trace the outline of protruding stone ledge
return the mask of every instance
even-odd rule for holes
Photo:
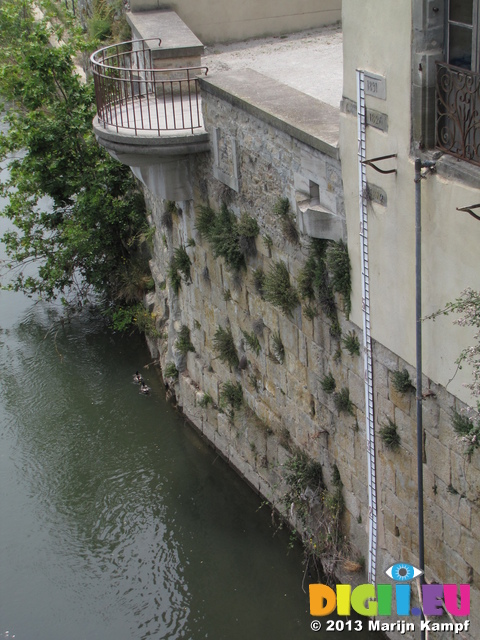
[[[233,105],[238,107],[310,146],[335,159],[339,159],[339,130],[340,110],[251,69],[222,73],[200,79],[201,91],[219,97]]]

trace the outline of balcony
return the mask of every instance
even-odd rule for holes
[[[175,61],[170,68],[156,68],[161,41],[157,38],[135,40],[105,47],[91,55],[91,64],[94,77],[97,111],[93,126],[98,141],[116,159],[130,166],[135,175],[158,196],[168,199],[177,200],[189,199],[191,192],[189,176],[189,155],[209,150],[209,136],[204,130],[198,77],[208,73],[207,67],[175,67]]]
[[[436,91],[436,146],[443,151],[460,159],[476,165],[480,165],[480,74],[444,63],[437,62]]]

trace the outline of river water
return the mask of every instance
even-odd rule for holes
[[[138,640],[143,639],[284,640],[340,637],[340,633],[311,632],[307,596],[302,589],[303,568],[301,547],[289,548],[289,534],[273,526],[268,508],[261,508],[261,499],[250,490],[166,401],[161,381],[155,368],[142,368],[152,360],[141,337],[108,333],[97,315],[86,312],[62,324],[61,310],[12,292],[0,292],[0,637],[21,640]],[[131,377],[140,368],[152,389],[150,397],[141,396]],[[7,223],[0,219],[2,234]]]

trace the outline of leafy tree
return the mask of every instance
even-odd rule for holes
[[[149,280],[147,258],[141,248],[143,235],[147,230],[142,196],[129,169],[115,161],[96,143],[92,128],[92,122],[96,109],[92,82],[83,82],[74,65],[75,57],[88,50],[88,44],[73,23],[67,23],[67,30],[52,10],[53,5],[41,5],[46,12],[43,18],[34,17],[32,0],[13,1],[3,0],[0,4],[0,89],[8,130],[0,136],[0,160],[9,159],[10,179],[0,186],[0,194],[10,199],[2,214],[12,221],[15,228],[4,235],[11,269],[17,273],[10,287],[30,294],[37,293],[48,300],[60,297],[82,304],[90,291],[102,294],[105,299],[131,302],[133,297],[139,299]],[[37,265],[36,271],[25,269],[31,262]],[[137,286],[132,288],[133,276]]]

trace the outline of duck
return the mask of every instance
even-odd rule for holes
[[[148,387],[144,381],[142,381],[141,384],[140,389],[140,393],[145,394],[149,394],[150,390],[151,390],[149,386]]]
[[[143,379],[141,375],[137,370],[133,376],[133,382],[137,384],[141,384],[143,381]]]

